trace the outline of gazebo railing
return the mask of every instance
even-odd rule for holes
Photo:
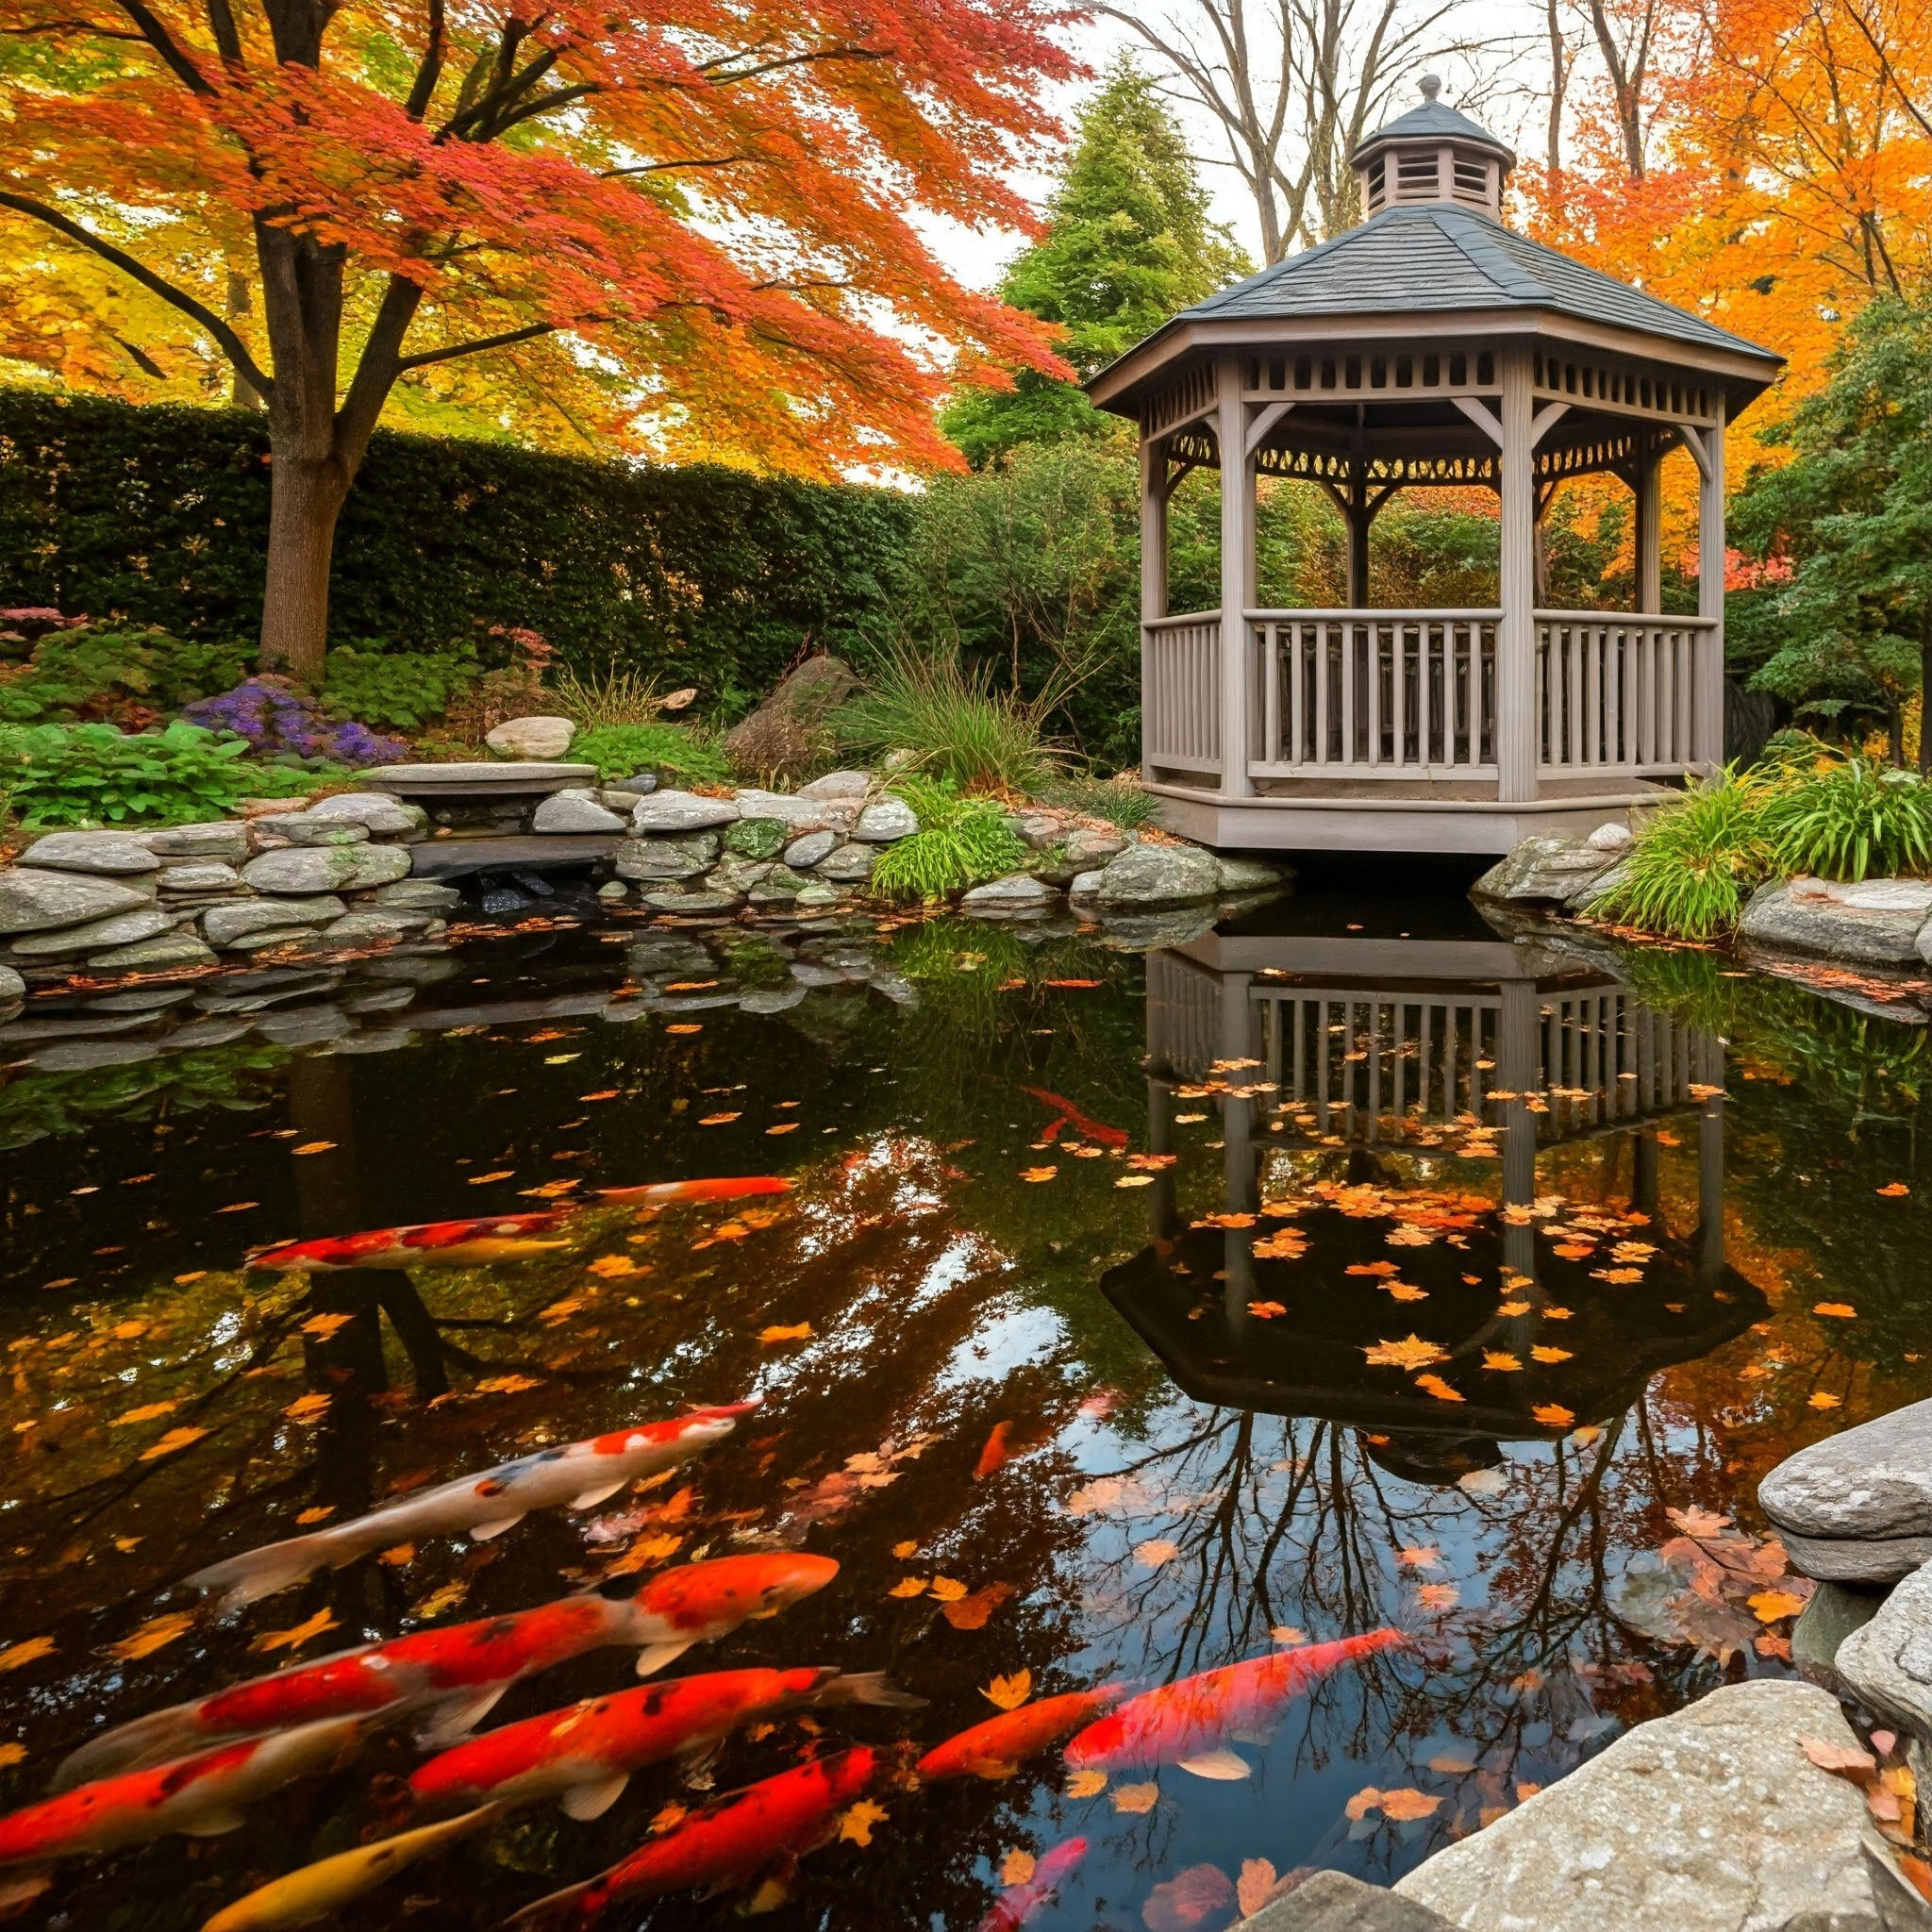
[[[1678,776],[1696,760],[1699,672],[1704,657],[1719,648],[1715,619],[1581,611],[1536,612],[1538,645],[1537,721],[1539,775],[1557,777],[1600,770],[1628,776]]]
[[[1262,610],[1244,612],[1248,652],[1249,777],[1256,780],[1492,783],[1497,779],[1498,636],[1504,614],[1496,609]],[[1526,692],[1539,780],[1675,778],[1700,763],[1700,746],[1716,741],[1717,722],[1700,718],[1701,691],[1722,688],[1708,658],[1721,648],[1714,619],[1592,611],[1537,611],[1534,691]],[[1154,768],[1207,776],[1222,775],[1224,624],[1219,610],[1165,616],[1143,626],[1143,732],[1146,760]]]

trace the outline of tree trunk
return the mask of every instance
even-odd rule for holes
[[[260,644],[260,667],[319,686],[324,675],[333,540],[349,480],[342,465],[331,457],[317,461],[275,447],[282,439],[272,436],[272,500]]]

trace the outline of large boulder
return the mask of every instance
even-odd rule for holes
[[[844,660],[828,654],[807,658],[785,677],[770,695],[725,737],[724,751],[733,769],[769,780],[800,778],[827,757],[833,747],[830,715],[858,691],[858,679]]]
[[[410,878],[380,886],[373,893],[373,903],[386,907],[437,912],[451,911],[462,905],[462,894],[458,890],[426,879]]]
[[[72,926],[131,910],[152,902],[156,887],[148,881],[138,887],[108,877],[21,867],[0,870],[0,934],[39,932]]]
[[[864,771],[840,770],[825,774],[799,787],[797,793],[799,797],[819,801],[840,800],[854,801],[863,799],[873,788],[873,776]]]
[[[1932,880],[1885,878],[1846,885],[1800,875],[1787,882],[1768,884],[1755,892],[1739,924],[1740,939],[1755,944],[1862,963],[1897,964],[1920,958],[1919,939],[1932,914]]]
[[[219,860],[167,863],[158,875],[158,888],[162,896],[229,894],[242,888],[240,874],[232,864]]]
[[[140,942],[170,930],[192,913],[164,910],[158,905],[146,905],[74,927],[28,935],[13,941],[9,951],[16,958],[52,958]]]
[[[1857,1786],[1814,1765],[1803,1740],[1859,1748],[1834,1697],[1810,1684],[1764,1679],[1721,1688],[1683,1710],[1645,1723],[1474,1837],[1439,1852],[1397,1883],[1395,1890],[1471,1932],[1895,1932],[1932,1924],[1932,1915],[1893,1865]]]
[[[488,748],[505,758],[522,760],[553,760],[562,758],[575,735],[576,727],[571,720],[556,716],[533,715],[509,719],[492,728],[485,738]]]
[[[288,895],[325,893],[377,886],[408,876],[411,867],[410,854],[403,848],[362,843],[349,845],[289,847],[264,852],[242,868],[242,880],[259,892]]]
[[[665,881],[692,877],[708,870],[718,858],[722,842],[716,831],[703,830],[680,837],[655,837],[623,841],[616,848],[614,870],[621,879]]]
[[[1524,840],[1470,888],[1471,896],[1510,903],[1560,904],[1577,895],[1581,888],[1594,883],[1619,855],[1584,840],[1541,835]]]
[[[1221,864],[1214,855],[1196,846],[1141,842],[1119,853],[1103,870],[1097,896],[1103,908],[1145,908],[1181,905],[1217,898],[1221,891]]]
[[[1843,1582],[1882,1584],[1904,1578],[1932,1559],[1932,1399],[1909,1405],[1805,1447],[1777,1465],[1758,1484],[1758,1503],[1779,1534],[1794,1566],[1808,1575]]]
[[[1837,1668],[1838,1653],[1847,1639],[1871,1621],[1885,1599],[1882,1591],[1827,1581],[1819,1583],[1794,1624],[1790,1636],[1791,1660],[1800,1673],[1808,1680],[1836,1694],[1842,1694],[1843,1681]]]
[[[674,789],[666,789],[640,798],[631,817],[632,829],[639,834],[660,833],[684,833],[708,829],[734,824],[741,815],[740,807],[734,800],[707,797]]]
[[[1238,1932],[1450,1932],[1451,1922],[1413,1900],[1336,1871],[1323,1871],[1310,1875],[1254,1915],[1239,1922]]]
[[[40,838],[20,856],[17,864],[92,874],[141,874],[158,870],[161,862],[140,833],[114,831],[72,831],[50,833]]]
[[[1932,1563],[1899,1583],[1870,1620],[1840,1641],[1833,1663],[1840,1678],[1848,1690],[1871,1709],[1908,1729],[1924,1748],[1932,1748]]]
[[[1033,875],[1054,885],[1068,886],[1083,873],[1098,870],[1125,848],[1130,841],[1126,835],[1109,828],[1104,831],[1093,827],[1075,825],[1058,842],[1041,851],[1038,859],[1029,868]]]

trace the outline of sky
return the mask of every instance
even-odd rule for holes
[[[1533,123],[1530,92],[1547,83],[1547,57],[1542,51],[1542,8],[1535,0],[1464,0],[1443,38],[1477,40],[1494,52],[1484,105],[1474,115],[1497,135],[1521,148],[1541,146],[1541,127]],[[1226,224],[1257,265],[1261,259],[1258,222],[1246,187],[1231,168],[1214,163],[1227,153],[1224,138],[1207,112],[1176,103],[1176,113],[1199,159],[1217,220]],[[938,217],[921,224],[931,244],[957,279],[974,288],[991,289],[1024,240],[1015,232],[976,232]],[[1070,45],[1097,75],[1122,47],[1141,44],[1129,28],[1115,21],[1096,18],[1070,35]],[[1425,71],[1438,71],[1444,78],[1443,99],[1454,107],[1471,77],[1463,62],[1422,58],[1396,87],[1394,112],[1421,99],[1417,84]],[[1051,90],[1050,99],[1070,129],[1096,82],[1089,79]],[[1012,185],[1036,206],[1043,206],[1055,184],[1049,171],[1014,173]],[[1149,19],[1185,18],[1187,0],[1171,8],[1150,0]],[[1141,59],[1151,72],[1161,72],[1157,58],[1143,50]]]

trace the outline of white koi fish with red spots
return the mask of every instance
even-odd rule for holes
[[[669,1468],[717,1442],[758,1406],[755,1401],[698,1409],[673,1420],[644,1424],[536,1453],[408,1496],[361,1517],[246,1552],[199,1571],[186,1580],[195,1589],[224,1591],[223,1609],[242,1607],[295,1585],[325,1567],[339,1568],[373,1552],[433,1537],[462,1534],[480,1541],[501,1535],[532,1510],[561,1505],[582,1510],[603,1501],[635,1478]]]

